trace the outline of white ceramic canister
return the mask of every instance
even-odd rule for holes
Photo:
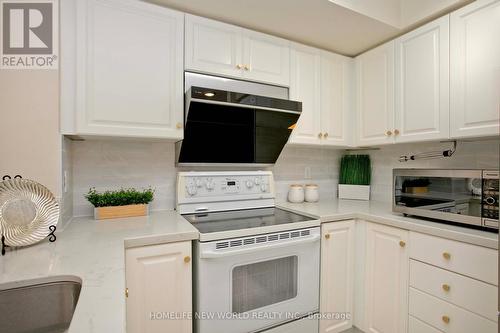
[[[308,184],[306,185],[305,186],[305,201],[308,202],[317,202],[319,199],[319,189],[318,185],[314,184]]]
[[[302,185],[296,184],[291,184],[289,188],[288,197],[288,201],[292,203],[301,203],[303,202],[305,197],[304,194],[304,189]]]

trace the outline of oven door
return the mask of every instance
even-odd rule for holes
[[[196,246],[195,279],[196,286],[195,293],[195,333],[243,333],[260,331],[301,317],[302,315],[318,311],[319,303],[319,282],[320,230],[316,228],[290,231],[272,234],[203,243],[198,242]]]

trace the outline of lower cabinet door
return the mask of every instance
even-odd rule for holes
[[[403,333],[407,331],[406,326],[408,315],[407,303],[409,264],[407,245],[408,231],[368,222],[366,229],[367,242],[366,247],[366,297],[365,301],[366,331],[372,333]]]
[[[187,333],[192,333],[192,320],[179,317],[192,312],[192,279],[191,256],[191,241],[126,249],[126,282],[127,288],[126,295],[127,333],[162,333],[166,332]],[[175,314],[178,318],[169,318]]]
[[[337,333],[346,330],[352,326],[354,266],[354,244],[355,222],[353,219],[348,221],[327,223],[322,225],[321,260],[320,310],[321,315],[319,332]]]

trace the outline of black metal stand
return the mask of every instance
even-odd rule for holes
[[[2,233],[1,240],[1,255],[4,256],[6,251],[5,248],[8,246],[6,245],[5,244],[5,237]]]
[[[49,242],[55,242],[57,238],[54,233],[56,231],[57,227],[53,225],[51,225],[50,227],[49,225],[49,230],[51,231],[48,236]]]

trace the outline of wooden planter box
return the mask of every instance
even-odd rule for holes
[[[147,216],[149,213],[149,204],[138,204],[136,205],[115,206],[107,207],[98,207],[94,208],[94,217],[96,220],[109,219],[122,218],[126,217]]]

